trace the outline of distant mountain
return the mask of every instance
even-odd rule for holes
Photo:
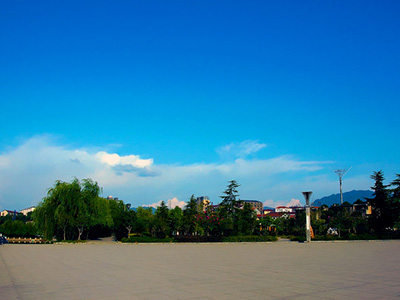
[[[264,210],[269,209],[270,209],[274,210],[275,208],[267,206],[264,206],[263,208]]]
[[[371,198],[373,194],[373,191],[367,190],[354,190],[352,191],[343,193],[343,202],[346,202],[353,203],[359,199],[365,202],[365,198]],[[325,204],[329,206],[331,206],[334,204],[340,204],[340,193],[336,194],[334,194],[315,200],[312,204],[312,205],[319,206]]]

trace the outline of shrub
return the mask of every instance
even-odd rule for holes
[[[302,242],[306,241],[306,238],[302,236],[293,236],[292,238],[291,236],[291,241],[295,241]]]

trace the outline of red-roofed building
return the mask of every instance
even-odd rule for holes
[[[273,219],[282,218],[294,218],[296,217],[296,213],[292,212],[273,212],[267,215],[273,218]]]
[[[293,209],[285,206],[279,206],[275,208],[275,212],[293,212]]]
[[[0,216],[3,217],[9,215],[9,214],[11,215],[15,214],[13,213],[20,214],[20,212],[19,212],[8,210],[4,210],[0,212]]]

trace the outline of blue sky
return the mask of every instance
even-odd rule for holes
[[[55,180],[92,177],[104,188],[104,195],[118,196],[135,206],[156,203],[162,200],[187,201],[191,194],[207,195],[216,203],[228,180],[235,179],[242,185],[239,190],[242,199],[257,199],[270,206],[285,204],[295,199],[302,201],[301,190],[312,189],[316,198],[338,192],[338,179],[331,169],[353,167],[344,180],[344,190],[367,189],[373,184],[368,176],[382,168],[389,182],[400,170],[399,145],[400,67],[399,52],[400,5],[398,1],[136,1],[120,3],[108,1],[21,1],[2,3],[0,14],[0,193],[0,209],[20,209],[38,203]]]

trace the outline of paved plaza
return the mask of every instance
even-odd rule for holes
[[[309,244],[292,242],[258,243],[182,244],[116,244],[24,245],[0,245],[0,299],[186,299],[400,299],[400,241],[361,241],[359,242],[313,242]]]

